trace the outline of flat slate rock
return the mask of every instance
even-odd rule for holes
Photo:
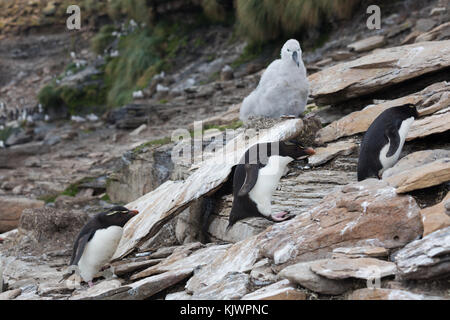
[[[385,37],[381,35],[382,36],[373,36],[353,43],[348,45],[347,48],[348,48],[357,52],[362,52],[369,51],[373,49],[378,48],[384,45],[385,43]]]
[[[79,291],[75,291],[70,300],[102,300],[122,291],[126,291],[126,288],[122,287],[122,281],[115,279],[111,279],[113,280],[108,280],[102,281],[87,289]]]
[[[243,296],[241,300],[306,300],[306,293],[299,290],[288,280],[282,280],[275,283],[257,290],[244,296]]]
[[[450,158],[441,158],[429,163],[415,167],[407,171],[389,177],[384,180],[392,186],[396,188],[396,193],[404,193],[420,189],[423,189],[441,184],[450,181]]]
[[[343,247],[337,248],[333,250],[333,258],[360,258],[369,257],[376,258],[387,257],[389,253],[387,249],[382,247],[368,246],[362,247]]]
[[[312,261],[310,262],[305,262],[292,265],[287,267],[279,272],[279,277],[288,279],[290,281],[298,284],[312,291],[323,294],[334,295],[339,295],[349,290],[352,286],[352,282],[347,280],[333,280],[319,275],[313,272],[310,267],[312,263],[317,261]]]
[[[316,153],[308,158],[308,163],[312,166],[318,166],[323,164],[331,160],[339,155],[350,155],[358,147],[354,140],[351,140],[335,142],[336,143],[331,143],[324,147],[315,148]]]
[[[363,289],[359,289],[350,294],[347,299],[350,300],[441,300],[441,297],[429,296],[421,294],[418,294],[403,290],[389,289],[378,288],[378,289],[365,288]]]
[[[175,250],[173,254],[159,263],[144,270],[132,276],[130,279],[134,280],[169,271],[181,270],[189,268],[193,270],[198,267],[209,264],[216,256],[221,254],[231,246],[226,244],[224,245],[210,245],[204,248],[199,249],[195,247],[193,252],[189,246],[180,247],[180,250]]]
[[[312,262],[310,266],[312,271],[327,278],[335,280],[354,278],[367,280],[377,278],[394,275],[396,272],[397,267],[394,263],[372,258],[339,258],[337,259],[329,259]]]
[[[421,210],[422,219],[424,226],[424,236],[425,236],[433,232],[450,226],[450,216],[446,214],[446,210],[445,205],[446,202],[450,201],[450,192],[448,192],[445,198],[439,203],[431,207],[426,208]]]
[[[249,275],[244,273],[236,272],[227,274],[224,278],[217,282],[209,286],[205,286],[205,287],[195,291],[192,296],[192,300],[235,300],[240,299],[244,296],[249,292],[250,284]]]
[[[400,280],[419,279],[429,279],[447,276],[450,272],[450,259],[448,258],[450,253],[450,227],[444,228],[429,234],[420,240],[416,240],[408,244],[395,255],[395,261],[399,271],[398,276]]]
[[[433,41],[377,50],[373,53],[352,61],[339,64],[313,74],[308,77],[310,85],[310,92],[316,103],[322,105],[333,104],[353,98],[369,94],[433,71],[442,70],[450,65],[450,40],[443,41]]]
[[[130,262],[118,264],[113,266],[114,271],[113,271],[115,275],[120,276],[133,272],[137,270],[146,268],[157,264],[163,260],[161,259],[149,259],[149,260]]]
[[[186,269],[180,269],[175,271],[171,271],[149,277],[143,279],[127,285],[122,287],[123,289],[107,298],[110,300],[143,300],[149,298],[158,293],[184,280],[192,275],[192,271],[191,267]]]

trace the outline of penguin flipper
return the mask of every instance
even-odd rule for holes
[[[393,123],[395,124],[388,125],[386,129],[385,130],[385,137],[389,140],[390,146],[389,144],[389,149],[386,155],[388,157],[390,157],[394,155],[398,149],[398,148],[400,144],[400,138],[398,130],[399,125],[398,127],[397,123]]]
[[[253,188],[255,185],[258,178],[259,167],[258,164],[245,164],[245,170],[246,174],[244,182],[238,193],[238,196],[244,196],[248,194]]]
[[[84,251],[86,245],[88,241],[94,233],[94,231],[92,231],[85,234],[78,238],[76,244],[76,248],[74,248],[74,250],[70,264],[71,265],[77,265]]]

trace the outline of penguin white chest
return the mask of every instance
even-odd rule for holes
[[[250,199],[256,203],[258,211],[265,216],[270,216],[272,212],[271,207],[271,202],[272,196],[278,184],[280,179],[285,172],[287,166],[294,158],[276,155],[269,157],[267,165],[258,171],[258,177],[255,185],[249,193]]]
[[[387,169],[393,166],[397,162],[400,155],[408,133],[409,129],[414,120],[413,116],[403,121],[399,129],[399,133],[400,141],[399,145],[395,153],[391,157],[387,157],[387,153],[390,147],[390,142],[383,147],[380,152],[379,159],[383,167],[381,170],[380,175]]]
[[[78,263],[79,270],[82,277],[86,282],[91,281],[103,266],[108,263],[116,250],[122,236],[123,228],[118,226],[111,226],[105,229],[101,229],[96,231],[92,239],[87,243],[84,251]]]

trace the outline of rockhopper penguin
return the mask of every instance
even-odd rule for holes
[[[359,157],[357,173],[358,181],[361,181],[371,177],[381,178],[383,172],[394,165],[398,160],[404,144],[409,129],[414,120],[418,115],[415,105],[409,104],[401,106],[393,107],[384,111],[375,119],[366,132],[362,140]]]
[[[80,274],[84,281],[88,283],[90,287],[93,285],[92,280],[102,267],[109,262],[117,248],[123,232],[123,227],[127,222],[139,212],[135,210],[130,210],[122,206],[115,206],[105,212],[100,213],[91,218],[81,230],[76,239],[74,245],[70,265],[78,265]]]
[[[277,222],[285,220],[289,218],[288,212],[280,212],[272,215],[271,204],[271,199],[281,177],[286,173],[288,164],[295,159],[315,154],[313,148],[305,148],[296,142],[286,141],[281,142],[263,143],[257,144],[249,148],[244,155],[235,169],[233,180],[233,200],[232,209],[229,218],[229,224],[227,229],[231,228],[237,221],[250,217],[255,217],[262,216],[266,218]]]

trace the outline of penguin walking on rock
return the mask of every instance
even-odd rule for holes
[[[91,218],[81,230],[74,243],[70,265],[77,265],[79,269],[81,277],[92,287],[94,278],[103,266],[109,262],[116,250],[122,235],[124,225],[133,217],[139,213],[135,210],[130,210],[122,206],[115,206],[105,212],[100,213]]]
[[[415,106],[410,104],[390,108],[384,111],[375,119],[366,132],[361,143],[357,172],[358,182],[371,177],[381,178],[383,172],[394,165],[398,160],[404,144],[406,137],[411,125],[418,114]]]
[[[286,141],[279,142],[263,143],[257,144],[249,148],[235,169],[233,179],[233,197],[234,197],[227,230],[233,226],[238,221],[250,217],[263,217],[276,222],[284,221],[290,218],[289,213],[285,211],[274,214],[272,213],[271,204],[272,196],[278,184],[281,177],[286,173],[288,164],[294,160],[316,153],[312,148],[305,148],[296,142]]]

